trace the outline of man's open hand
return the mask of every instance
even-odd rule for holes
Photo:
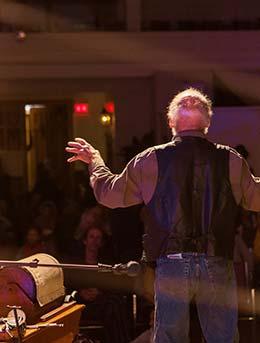
[[[75,155],[67,159],[68,162],[81,161],[82,161],[88,164],[90,163],[92,159],[95,152],[95,149],[87,142],[84,139],[80,138],[75,138],[75,140],[73,141],[68,142],[68,145],[65,150],[70,153],[74,154]]]

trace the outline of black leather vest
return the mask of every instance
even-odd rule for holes
[[[151,200],[147,205],[148,215],[147,232],[144,236],[144,247],[147,260],[155,261],[158,257],[181,252],[192,252],[205,253],[211,256],[221,256],[229,259],[233,259],[233,253],[235,233],[235,224],[238,208],[233,194],[229,177],[229,147],[216,145],[201,137],[184,136],[186,137],[176,137],[174,141],[165,145],[156,147],[156,153],[158,164],[158,177],[156,189]]]

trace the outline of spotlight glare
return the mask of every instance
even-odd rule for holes
[[[24,41],[27,37],[27,36],[26,32],[25,32],[21,30],[16,33],[16,37],[18,41]]]
[[[107,114],[101,114],[101,124],[105,126],[110,126],[112,121],[111,115]]]

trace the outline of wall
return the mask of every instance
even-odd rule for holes
[[[260,3],[256,0],[252,0],[248,2],[241,0],[228,0],[230,1],[222,0],[217,1],[197,0],[195,4],[193,0],[174,1],[170,0],[159,1],[161,0],[142,0],[142,7],[143,19],[144,21],[157,20],[168,20],[172,21],[191,20],[232,20],[243,20],[258,19],[258,14],[260,10]]]
[[[79,95],[90,92],[108,93],[115,102],[116,109],[116,135],[115,139],[117,163],[119,167],[122,165],[121,149],[126,145],[130,144],[133,136],[142,137],[144,133],[151,131],[154,127],[154,123],[152,119],[153,110],[152,93],[152,83],[150,78],[133,78],[129,79],[123,78],[118,79],[72,79],[66,80],[53,79],[47,80],[34,80],[0,81],[0,100],[19,100],[28,103],[40,102],[44,100],[71,100],[71,103]]]
[[[88,115],[84,116],[78,116],[73,113],[73,137],[70,139],[77,137],[82,137],[86,139],[90,143],[94,145],[96,149],[98,149],[105,160],[107,155],[105,137],[105,131],[104,127],[100,124],[100,113],[102,110],[103,104],[107,101],[107,97],[105,93],[97,92],[88,92],[74,98],[75,102],[87,102],[89,105],[89,111]]]
[[[64,32],[103,29],[110,29],[119,24],[123,24],[125,16],[124,0],[96,1],[97,0],[75,1],[62,1],[28,0],[23,2],[11,0],[5,1],[1,0],[0,19],[1,23],[8,25],[9,30],[26,29],[33,32],[43,31],[44,32]]]
[[[8,79],[27,78],[43,78],[56,77],[60,78],[75,77],[120,77],[125,76],[130,77],[152,75],[157,71],[195,70],[257,70],[260,66],[260,37],[258,31],[220,32],[176,32],[108,33],[100,32],[57,34],[28,34],[24,42],[17,41],[15,34],[0,34],[0,44],[1,48],[0,61],[0,78]]]
[[[72,101],[79,94],[87,92],[99,92],[111,95],[116,105],[116,157],[118,161],[118,167],[122,166],[121,149],[130,143],[133,136],[142,137],[144,133],[155,130],[158,144],[169,133],[165,116],[166,108],[170,100],[175,93],[189,84],[203,84],[210,95],[211,94],[213,74],[218,75],[232,89],[238,90],[240,95],[249,94],[259,97],[260,80],[255,71],[260,69],[260,41],[259,32],[247,32],[185,32],[109,33],[99,32],[60,34],[29,34],[24,42],[17,41],[14,34],[0,34],[1,53],[0,58],[0,100],[19,100],[36,102],[40,100],[62,99]]]
[[[249,152],[249,163],[252,167],[256,175],[260,175],[260,162],[259,158],[260,152],[259,140],[260,124],[260,107],[219,107],[214,109],[214,113],[211,126],[209,130],[209,136],[212,141],[222,144],[234,147],[239,144],[243,144]]]

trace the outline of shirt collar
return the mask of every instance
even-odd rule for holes
[[[198,130],[186,130],[184,131],[178,132],[173,138],[179,137],[183,137],[188,136],[197,137],[206,138],[206,134],[202,131]]]

